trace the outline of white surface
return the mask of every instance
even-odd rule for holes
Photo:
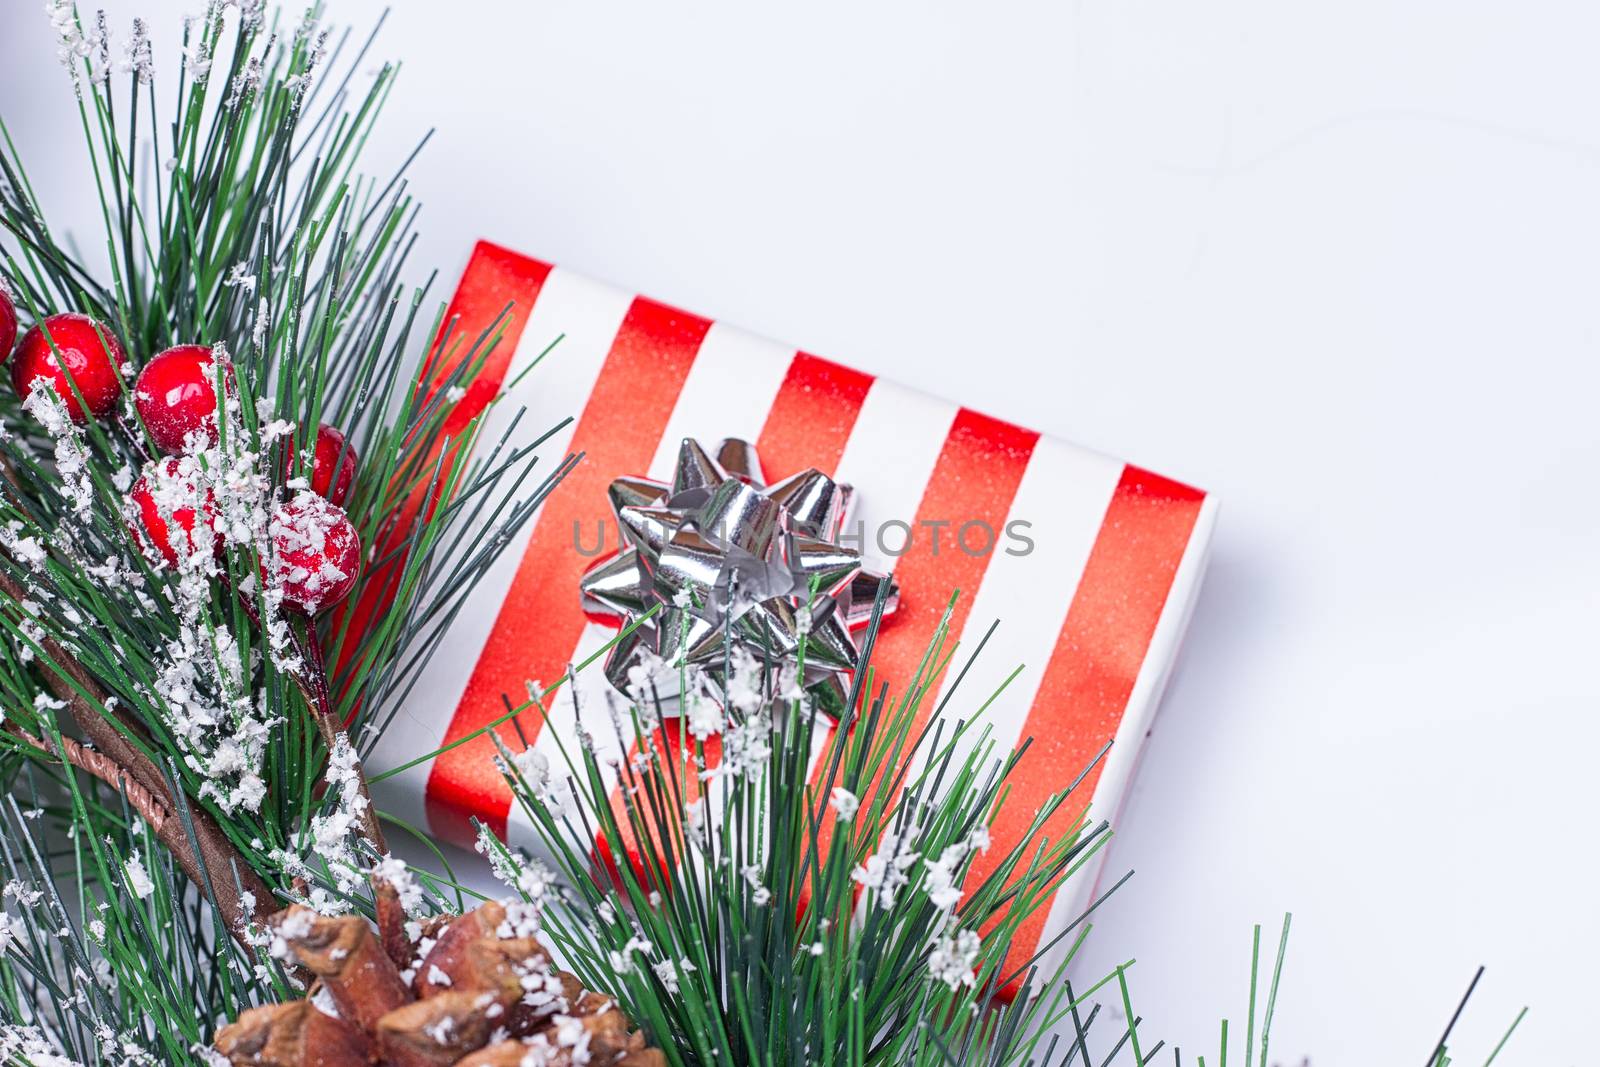
[[[1208,582],[1110,863],[1139,871],[1099,924],[1085,974],[1131,956],[1146,1025],[1197,1052],[1214,1043],[1218,1016],[1242,1019],[1250,923],[1296,913],[1273,1057],[1325,1065],[1421,1061],[1477,963],[1490,966],[1459,1046],[1483,1055],[1522,1002],[1534,1009],[1505,1063],[1566,1063],[1582,1059],[1600,936],[1593,900],[1600,516],[1595,293],[1600,290],[1600,69],[1592,60],[1600,13],[1579,4],[971,4],[825,3],[787,14],[722,3],[400,4],[382,44],[407,64],[376,154],[394,159],[425,125],[441,127],[413,178],[428,206],[419,262],[442,266],[444,295],[478,234],[1196,482],[1225,498]],[[75,217],[87,242],[96,219],[67,94],[35,3],[7,3],[0,41],[0,103],[56,218]],[[120,23],[137,10],[169,32],[184,2],[109,3]],[[345,0],[336,13],[359,23],[379,5]]]

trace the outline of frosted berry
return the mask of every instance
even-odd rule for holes
[[[181,345],[166,350],[152,359],[140,372],[134,387],[135,405],[153,443],[162,453],[175,454],[182,452],[189,434],[201,432],[206,447],[214,445],[218,438],[216,382],[218,362],[210,346]],[[221,369],[227,393],[234,393],[233,367],[223,356]]]
[[[128,362],[121,345],[108,329],[88,316],[74,313],[51,315],[29,330],[10,360],[11,381],[19,396],[26,399],[35,380],[43,379],[51,384],[75,422],[85,423],[90,415],[103,416],[113,411],[122,390],[121,368]],[[68,371],[83,400],[81,406],[68,378]]]
[[[285,607],[311,615],[344,599],[354,586],[360,573],[361,555],[360,537],[344,511],[315,493],[303,491],[274,511],[270,526],[273,553],[267,563],[269,588],[281,590]]]
[[[0,284],[0,362],[8,357],[15,342],[18,323],[14,304],[11,297],[2,284]]]
[[[186,557],[201,555],[214,557],[222,550],[222,538],[216,527],[214,494],[207,488],[202,495],[191,476],[184,473],[182,459],[167,457],[151,462],[131,488],[130,495],[138,511],[138,522],[131,527],[136,540],[149,557],[152,548],[171,566],[178,567],[180,545]],[[174,544],[173,527],[180,529],[184,534]]]

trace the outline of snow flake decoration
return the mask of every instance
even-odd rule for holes
[[[209,617],[210,579],[216,565],[213,554],[194,552],[180,556],[177,580],[168,590],[179,617],[177,635],[165,645],[154,687],[172,730],[183,743],[188,765],[202,776],[201,795],[211,797],[224,811],[257,810],[265,794],[265,785],[259,774],[272,722],[257,714],[256,701],[236,636],[228,627]],[[158,489],[151,494],[160,499],[163,491]]]
[[[83,42],[86,53],[84,57],[88,70],[88,78],[90,82],[102,85],[106,83],[112,71],[110,36],[106,13],[102,10],[97,11],[92,28],[84,35]]]
[[[259,352],[264,352],[271,321],[270,311],[266,300],[264,296],[257,301],[251,331],[251,344]]]
[[[20,879],[14,879],[6,883],[3,892],[4,897],[12,899],[25,908],[31,908],[39,904],[44,897],[44,891],[31,883]]]
[[[541,919],[543,904],[542,898],[536,897],[529,901],[505,900],[501,902],[506,916],[496,929],[496,936],[503,938],[513,938],[530,939],[538,936],[543,928]]]
[[[155,885],[148,872],[139,853],[134,851],[123,864],[129,888],[137,898],[142,899],[148,898],[155,891]]]
[[[237,109],[255,95],[263,83],[265,70],[261,56],[251,56],[242,69],[235,74],[223,106],[229,109]],[[271,52],[270,42],[267,51]]]
[[[702,743],[708,738],[723,731],[727,721],[721,704],[708,689],[704,679],[704,673],[696,669],[693,673],[691,683],[683,695],[683,710],[689,734]]]
[[[763,868],[757,864],[745,865],[741,870],[741,875],[752,890],[751,901],[756,907],[763,907],[770,903],[772,896],[771,890],[762,881]]]
[[[294,108],[300,108],[314,83],[315,74],[326,54],[330,31],[319,27],[309,9],[305,18],[295,32],[295,45],[307,47],[306,58],[301,71],[283,79],[284,90],[292,95]]]
[[[89,450],[85,440],[85,428],[74,421],[66,405],[48,378],[41,376],[33,379],[23,407],[43,428],[54,444],[55,469],[63,484],[63,490],[74,512],[81,516],[88,513],[94,502],[95,491],[91,473]]]
[[[511,852],[504,847],[487,827],[480,827],[475,850],[487,857],[492,872],[497,879],[523,896],[530,910],[520,918],[526,928],[522,932],[503,936],[531,936],[539,929],[539,916],[548,897],[555,892],[557,881],[553,870],[522,852]]]
[[[76,12],[72,0],[47,0],[43,8],[59,38],[58,47],[58,58],[69,70],[73,69],[78,55],[81,33]]]
[[[716,768],[700,773],[703,779],[722,777],[736,778],[758,772],[765,767],[772,753],[773,713],[767,689],[762,683],[760,666],[747,650],[740,648],[731,653],[725,691],[729,705],[743,716],[722,724],[720,708],[715,716],[705,715],[705,721],[697,721],[694,707],[690,709],[689,731],[704,741],[699,731],[712,723],[719,723],[712,732],[722,733],[722,759]],[[715,702],[707,695],[699,698],[701,707]]]
[[[704,851],[708,844],[707,812],[704,798],[699,798],[684,806],[685,819],[684,823],[689,842]]]
[[[987,850],[989,842],[989,834],[987,826],[980,826],[967,837],[946,847],[938,857],[923,860],[926,868],[925,887],[934,906],[947,914],[952,913],[961,900],[962,865],[973,853]]]
[[[652,969],[668,995],[678,995],[680,976],[685,976],[697,970],[693,962],[686,958],[676,960],[666,959],[652,965]]]
[[[221,7],[235,7],[239,10],[241,29],[252,30],[260,27],[265,17],[266,0],[223,0]]]
[[[830,795],[829,804],[836,814],[839,821],[847,822],[853,819],[859,808],[860,804],[859,797],[843,786],[833,787]]]
[[[723,776],[734,777],[757,772],[766,766],[772,754],[772,721],[770,711],[764,709],[751,713],[742,721],[724,731],[722,761],[715,769],[702,773],[703,778]]]
[[[934,978],[945,983],[952,991],[964,986],[972,987],[976,980],[976,966],[982,947],[980,935],[976,931],[962,929],[949,931],[941,935],[936,939],[929,956],[928,967]]]
[[[204,84],[209,76],[213,60],[212,51],[205,32],[205,24],[207,20],[199,16],[187,16],[184,21],[184,34],[185,44],[182,50],[185,72],[198,84]]]
[[[359,890],[367,879],[351,840],[369,804],[362,790],[358,756],[347,735],[340,732],[330,753],[325,777],[334,803],[323,813],[313,816],[311,823],[312,851],[328,867],[341,891],[351,893]]]
[[[124,47],[123,59],[117,67],[122,73],[132,73],[138,84],[147,85],[153,80],[154,66],[151,42],[145,21],[136,17],[133,21],[131,35]]]
[[[403,910],[409,915],[418,914],[424,898],[423,889],[409,869],[405,861],[387,854],[372,868],[371,876],[374,881],[387,882],[395,891]]]
[[[507,853],[493,833],[486,825],[480,825],[473,849],[488,860],[492,874],[503,883],[508,885],[515,884],[518,869],[513,859]]]
[[[89,57],[93,48],[92,43],[83,31],[72,0],[49,0],[44,6],[44,10],[57,34],[57,58],[72,76],[75,91],[81,96],[82,88],[82,65]]]
[[[289,946],[290,942],[304,938],[311,933],[315,918],[311,911],[290,909],[271,929],[271,935],[267,946],[269,955],[275,960],[290,961],[293,957]]]
[[[878,851],[871,855],[851,873],[852,879],[867,889],[875,892],[878,905],[888,912],[894,909],[898,891],[909,883],[910,878],[908,872],[917,862],[919,854],[911,849],[910,834],[903,835],[890,828],[883,834]]]
[[[536,797],[542,799],[549,791],[551,779],[551,766],[547,756],[530,747],[516,754],[513,758],[513,763],[522,782]]]
[[[225,288],[236,288],[245,294],[253,294],[257,286],[257,278],[250,272],[247,264],[237,263],[230,268],[222,283]]]
[[[275,493],[266,457],[252,450],[237,399],[228,398],[218,415],[224,426],[216,444],[193,434],[183,453],[148,466],[142,478],[150,514],[143,514],[130,499],[127,517],[138,541],[155,532],[156,522],[165,526],[168,557],[145,546],[148,562],[171,577],[160,591],[178,625],[158,662],[153,694],[185,751],[185,763],[202,778],[201,792],[226,812],[258,810],[266,790],[260,771],[275,720],[264,714],[239,642],[228,623],[212,610],[214,582],[224,574],[219,550],[235,548],[249,558],[269,558],[271,505]],[[266,654],[279,671],[293,675],[305,670],[283,607],[282,586],[248,576],[238,590],[251,599],[267,639]],[[137,597],[147,599],[140,576],[120,572],[115,560],[100,568],[106,577],[130,585]],[[53,425],[67,433],[70,420],[61,409]],[[47,406],[51,397],[35,389],[38,405]],[[228,360],[220,345],[212,348],[217,361]]]
[[[608,953],[608,960],[613,971],[619,975],[632,973],[635,968],[635,955],[641,955],[647,958],[653,952],[653,944],[647,939],[636,935],[630,938],[621,949],[611,949]]]
[[[25,1062],[37,1067],[83,1067],[79,1062],[62,1053],[50,1043],[39,1028],[14,1024],[0,1025],[0,1062]]]
[[[24,663],[30,663],[35,657],[35,647],[41,645],[50,637],[39,620],[41,605],[30,599],[25,599],[17,603],[21,616],[18,622],[18,627],[25,640],[16,644],[19,659]]]
[[[26,527],[22,521],[13,519],[0,527],[0,545],[13,559],[36,572],[43,572],[48,555],[40,536],[35,533],[24,533]]]
[[[560,774],[552,767],[550,759],[542,752],[533,747],[527,748],[513,754],[496,735],[491,735],[500,749],[498,760],[504,772],[515,776],[520,785],[538,802],[558,815],[566,810],[576,799],[574,784],[570,777]]]
[[[554,1016],[555,1036],[553,1040],[545,1034],[539,1034],[526,1044],[528,1051],[522,1062],[522,1067],[549,1067],[556,1064],[588,1065],[592,1061],[590,1032],[584,1027],[580,1019],[559,1014]]]

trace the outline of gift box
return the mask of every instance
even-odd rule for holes
[[[1079,786],[1095,817],[1112,817],[1124,796],[1200,583],[1216,504],[1206,493],[1149,471],[485,243],[476,245],[449,308],[456,336],[475,338],[512,306],[502,339],[451,417],[464,424],[503,389],[479,440],[529,443],[570,417],[540,448],[542,457],[582,456],[483,580],[372,755],[372,770],[383,771],[480,729],[524,699],[530,682],[552,682],[605,647],[618,631],[584,614],[578,582],[615,534],[607,488],[619,474],[669,479],[683,440],[748,439],[772,479],[813,467],[855,488],[850,534],[869,568],[895,577],[899,610],[879,633],[872,663],[896,693],[912,676],[954,589],[959,591],[950,630],[970,650],[998,618],[1002,626],[964,680],[954,715],[969,715],[1022,664],[987,714],[1000,745],[1033,738],[993,832],[1001,846],[1025,833],[1038,807],[1112,746]],[[379,799],[398,814],[448,840],[470,845],[475,817],[515,844],[534,845],[483,735],[384,781]],[[1017,935],[1013,958],[1023,958],[1082,912],[1096,879],[1078,876]],[[573,751],[578,723],[571,697],[562,697],[544,718],[522,715],[521,731],[559,767],[558,743]],[[575,679],[577,704],[603,700],[608,683],[597,665]],[[1045,831],[1054,839],[1069,830],[1083,805],[1068,804]],[[507,723],[501,735],[514,750],[524,742]]]

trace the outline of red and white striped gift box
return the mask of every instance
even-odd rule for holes
[[[668,477],[682,437],[753,440],[771,478],[814,467],[855,486],[867,565],[895,574],[902,592],[899,613],[881,630],[873,663],[896,693],[913,672],[953,589],[961,590],[951,629],[970,648],[997,617],[1003,625],[962,685],[974,701],[993,692],[1020,662],[1027,667],[991,708],[990,720],[1002,745],[1034,739],[994,833],[1003,845],[1024,832],[1042,801],[1076,776],[1110,740],[1113,748],[1081,788],[1096,816],[1112,816],[1126,788],[1198,587],[1215,512],[1208,494],[1138,468],[485,243],[475,248],[450,308],[459,336],[474,337],[513,303],[513,318],[480,381],[457,405],[462,420],[478,413],[506,381],[512,394],[489,414],[482,440],[497,441],[525,406],[511,440],[530,441],[570,414],[576,418],[541,447],[546,458],[581,452],[585,457],[500,558],[454,626],[370,761],[379,772],[480,728],[523,699],[529,680],[553,681],[616,634],[581,611],[577,582],[593,559],[576,549],[575,530],[591,545],[598,524],[611,528],[607,486],[619,474]],[[474,816],[517,843],[534,843],[492,759],[493,743],[482,736],[385,781],[381,794],[390,808],[446,839],[468,844]],[[1092,878],[1077,878],[1018,938],[1012,958],[1022,958],[1084,907]],[[550,723],[523,715],[522,729],[559,767],[556,744],[576,742],[573,701],[564,697],[553,706]],[[606,680],[596,668],[578,676],[578,703],[599,701]],[[1033,546],[1026,553],[1003,533],[1015,521]],[[1075,805],[1047,831],[1057,838],[1079,814]],[[518,375],[559,336],[560,343],[533,373]],[[989,551],[976,551],[984,528],[1000,533]],[[522,744],[508,724],[501,734],[514,749]],[[981,532],[958,545],[961,526]]]

